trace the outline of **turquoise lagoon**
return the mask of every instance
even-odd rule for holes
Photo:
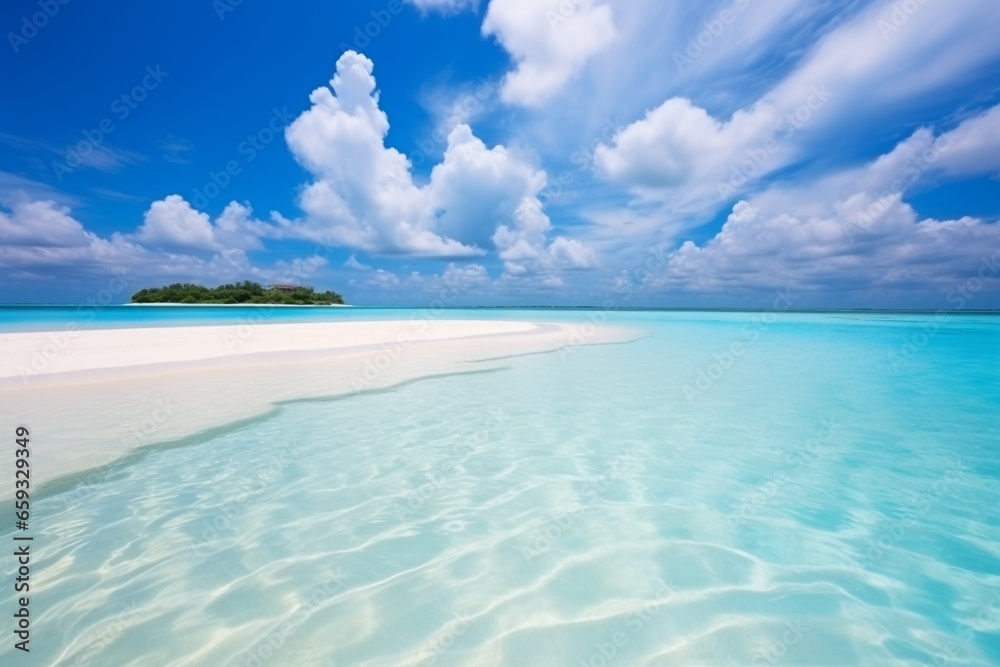
[[[509,359],[502,369],[426,379],[383,391],[281,405],[266,417],[146,451],[122,464],[55,485],[36,499],[32,653],[15,656],[9,633],[0,650],[2,664],[75,665],[568,665],[1000,665],[1000,318],[990,315],[842,313],[499,311],[448,311],[437,316],[574,321],[584,331],[605,320],[649,332],[642,340]],[[95,326],[233,321],[247,315],[226,309],[160,309],[148,320],[140,308],[98,310]],[[43,329],[72,320],[65,309],[47,319],[23,312],[4,314],[2,329]],[[413,311],[340,309],[321,317],[410,317]],[[1,557],[3,587],[10,592],[13,561]]]

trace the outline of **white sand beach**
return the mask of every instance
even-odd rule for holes
[[[17,333],[0,333],[0,402],[5,408],[0,416],[3,432],[12,433],[19,424],[31,428],[33,488],[92,468],[106,469],[137,448],[182,439],[207,429],[262,415],[282,401],[336,396],[386,387],[427,376],[491,369],[502,366],[504,357],[636,339],[642,332],[609,326],[481,320],[390,321],[141,328]],[[10,498],[9,487],[3,487],[0,500]]]

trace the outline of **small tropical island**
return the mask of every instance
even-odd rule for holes
[[[307,286],[280,284],[271,285],[266,288],[257,282],[246,281],[235,284],[226,284],[213,288],[190,283],[177,283],[166,286],[142,289],[131,296],[131,303],[138,304],[248,304],[295,305],[344,305],[343,296],[333,291],[317,293],[313,287]]]

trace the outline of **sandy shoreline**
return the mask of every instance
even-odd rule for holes
[[[5,408],[0,418],[3,433],[12,433],[17,425],[29,426],[32,434],[32,483],[36,490],[45,484],[95,468],[106,469],[137,448],[187,438],[205,430],[265,414],[280,402],[308,398],[330,397],[386,387],[423,377],[502,367],[504,357],[557,350],[580,345],[629,341],[643,333],[609,326],[480,320],[446,320],[197,326],[18,333],[0,333],[0,402]],[[1,485],[0,500],[11,498],[10,485]]]

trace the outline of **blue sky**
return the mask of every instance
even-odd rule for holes
[[[767,307],[778,293],[792,293],[795,307],[974,309],[1000,307],[1000,39],[1000,4],[994,2],[742,0],[696,3],[631,0],[410,0],[278,3],[243,0],[155,3],[12,0],[0,10],[3,103],[0,107],[0,302],[83,302],[121,278],[120,301],[141,287],[172,282],[295,282],[343,292],[350,303],[378,305],[555,305]]]

